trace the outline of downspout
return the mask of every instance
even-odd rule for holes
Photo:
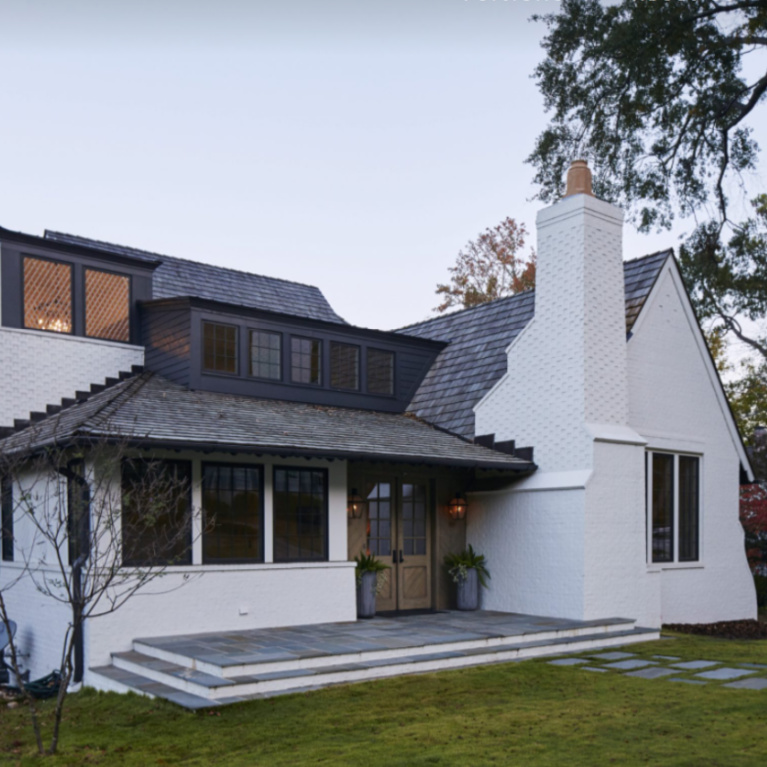
[[[78,555],[72,565],[72,608],[76,618],[73,628],[74,670],[73,683],[82,683],[84,672],[83,602],[82,583],[82,567],[88,558],[90,538],[90,489],[87,481],[82,475],[72,468],[74,464],[81,464],[81,461],[72,461],[65,467],[56,467],[57,472],[67,479],[68,531],[68,538],[71,551],[71,536],[75,533],[77,537],[77,548]],[[73,509],[73,494],[69,482],[75,482],[79,487],[79,498],[76,507],[80,512],[74,521],[71,516]],[[73,521],[77,530],[72,530]]]

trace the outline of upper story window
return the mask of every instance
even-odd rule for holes
[[[330,384],[334,388],[353,390],[359,390],[360,384],[359,380],[360,358],[360,346],[331,341],[330,346]]]
[[[647,481],[648,485],[648,525],[650,529],[651,561],[655,563],[696,562],[700,557],[700,501],[700,461],[699,457],[669,453],[649,452],[648,457]]]
[[[322,379],[322,367],[321,363],[322,349],[322,341],[315,339],[296,337],[291,337],[291,380],[298,383],[321,385]]]
[[[205,371],[230,374],[237,374],[238,370],[237,363],[237,327],[209,322],[203,322],[203,367]]]
[[[394,395],[394,353],[376,349],[369,349],[367,356],[367,390],[369,394],[388,395]]]
[[[91,337],[126,342],[130,342],[130,277],[93,269],[85,269],[85,335]]]
[[[250,376],[274,380],[281,380],[282,376],[282,337],[281,333],[256,330],[250,330]]]
[[[71,265],[54,261],[28,257],[23,258],[24,299],[24,328],[72,334],[73,330],[72,296],[73,280],[73,271]]]

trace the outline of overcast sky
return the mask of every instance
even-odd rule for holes
[[[424,319],[438,302],[434,290],[466,241],[510,215],[533,231],[536,211],[531,167],[524,162],[546,120],[541,99],[530,76],[541,55],[542,24],[528,21],[532,13],[558,10],[555,0],[18,0],[0,0],[0,226],[39,235],[47,228],[317,285],[340,314],[353,324],[388,329]],[[626,229],[626,259],[677,244],[673,233],[640,237]]]

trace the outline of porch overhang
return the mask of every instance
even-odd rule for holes
[[[492,470],[517,476],[529,474],[537,468],[533,462],[469,441],[408,414],[337,408],[187,389],[149,372],[115,385],[0,441],[0,452],[10,454],[109,442],[136,449],[166,449],[354,461],[381,462]]]

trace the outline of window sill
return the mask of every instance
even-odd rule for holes
[[[653,573],[668,570],[680,570],[701,569],[705,569],[705,565],[703,561],[698,561],[694,562],[684,562],[662,563],[647,563],[647,573]]]
[[[196,564],[168,566],[160,569],[169,574],[180,574],[191,573],[200,574],[212,572],[276,571],[281,570],[323,569],[351,568],[356,566],[355,561],[341,561],[305,562],[275,563],[264,563],[210,564]],[[125,571],[135,568],[126,567]],[[154,569],[150,567],[137,569]]]

